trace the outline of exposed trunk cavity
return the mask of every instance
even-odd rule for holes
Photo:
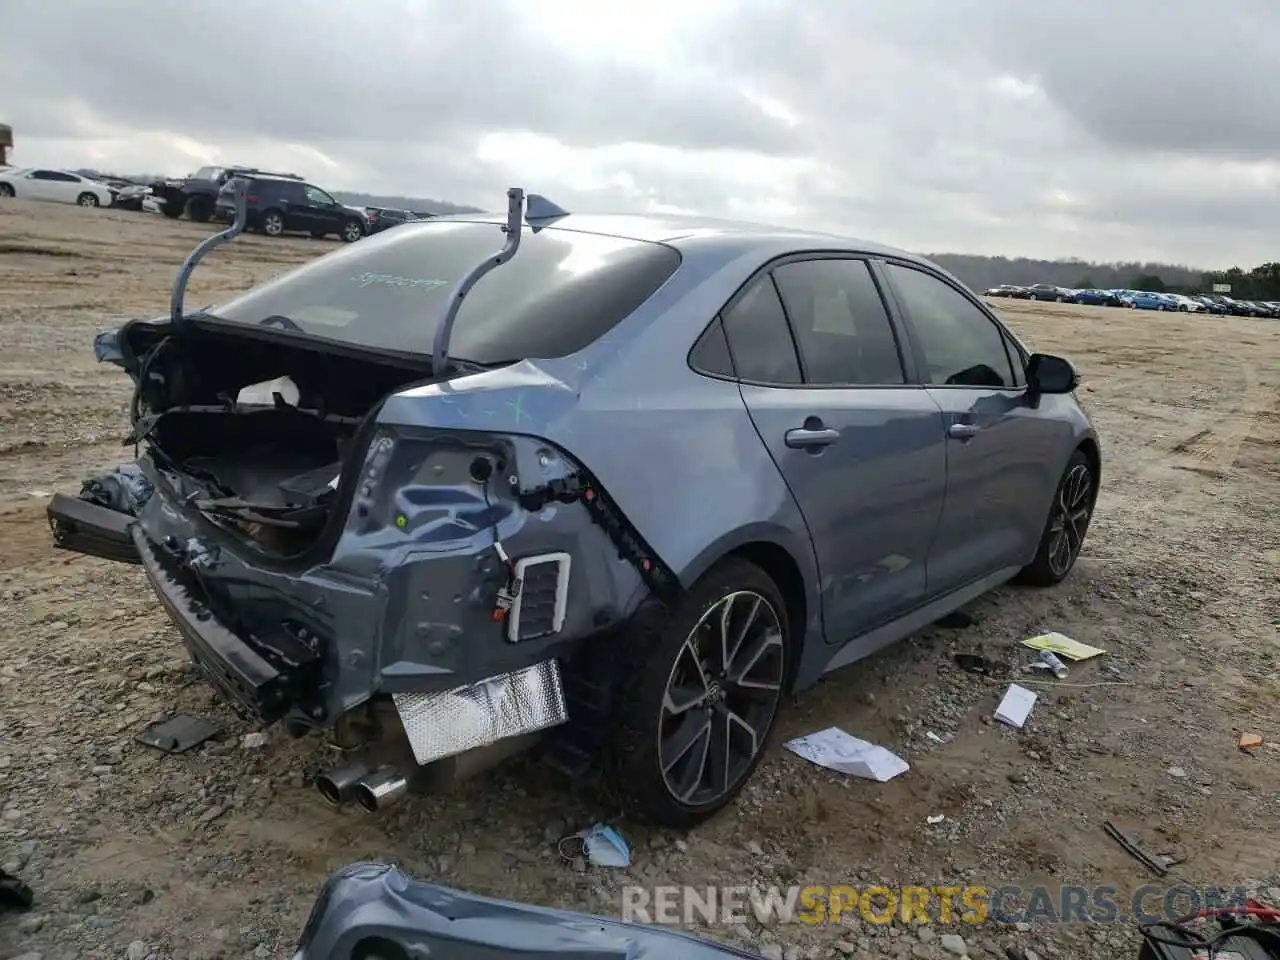
[[[184,505],[260,551],[280,558],[302,554],[322,537],[342,500],[340,478],[346,463],[360,461],[370,432],[362,428],[387,395],[410,384],[430,381],[428,357],[421,364],[390,358],[385,361],[327,352],[321,347],[198,328],[177,338],[134,328],[129,345],[139,386],[134,402],[135,438],[143,442],[160,481],[168,483]]]

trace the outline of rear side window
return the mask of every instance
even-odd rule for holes
[[[1013,388],[1015,384],[1004,336],[998,327],[985,313],[949,284],[923,271],[889,263],[887,270],[900,297],[924,357],[924,370],[929,384],[938,385],[1001,388]]]
[[[772,384],[799,384],[802,378],[798,359],[785,314],[773,282],[767,275],[757,279],[732,306],[722,313],[722,322],[737,375],[741,380]]]
[[[367,348],[430,354],[436,326],[457,283],[478,264],[503,248],[504,235],[495,223],[436,220],[411,224],[371,237],[313,261],[208,311],[213,317],[254,326],[270,315],[287,315],[308,334]],[[672,247],[650,242],[549,228],[534,232],[526,228],[516,256],[481,279],[462,304],[451,339],[450,354],[476,363],[497,363],[527,358],[555,358],[577,352],[607,333],[657,291],[678,269],[681,255]]]
[[[709,375],[731,378],[735,376],[734,368],[721,322],[718,318],[707,328],[691,352],[690,361],[693,368],[698,371]]]
[[[899,385],[906,381],[892,325],[879,291],[865,261],[854,259],[819,259],[788,263],[774,270],[774,278],[793,327],[804,364],[805,382],[816,385]]]

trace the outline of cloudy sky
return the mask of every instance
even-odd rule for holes
[[[0,0],[0,119],[16,127],[13,163],[181,174],[210,161],[289,167],[328,187],[429,197],[497,209],[509,184],[544,193],[570,209],[686,211],[833,230],[923,251],[1162,260],[1215,268],[1277,259],[1280,205],[1280,0],[820,0],[288,0],[112,0]]]

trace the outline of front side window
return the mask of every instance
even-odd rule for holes
[[[328,194],[324,191],[308,184],[304,189],[304,192],[308,202],[318,205],[327,206],[336,205],[336,201]]]
[[[425,221],[380,234],[317,259],[209,310],[213,318],[252,326],[272,315],[288,316],[307,334],[366,348],[430,354],[436,326],[457,283],[479,263],[501,249],[505,237],[497,224],[488,222]],[[468,294],[458,314],[450,346],[451,355],[482,364],[565,356],[583,349],[622,321],[662,286],[679,268],[680,254],[672,247],[657,243],[550,228],[525,231],[518,253],[507,263],[487,274]]]
[[[737,376],[743,380],[761,383],[791,385],[801,383],[802,379],[799,362],[785,313],[772,280],[766,275],[757,278],[738,300],[723,313],[722,321]]]
[[[887,264],[887,270],[910,321],[924,359],[923,375],[928,383],[937,385],[1006,388],[1016,387],[1003,333],[988,316],[957,290],[937,277],[920,270],[895,264]]]
[[[858,259],[820,259],[792,262],[774,269],[774,278],[794,330],[804,364],[805,382],[816,385],[899,385],[906,380],[890,318],[866,262]]]

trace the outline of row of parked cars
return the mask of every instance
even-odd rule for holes
[[[1165,312],[1191,312],[1248,317],[1280,318],[1280,302],[1243,300],[1219,294],[1190,295],[1123,289],[1073,289],[1050,284],[1036,284],[1028,286],[1002,284],[984,291],[987,297],[1008,298],[1149,310]]]
[[[233,189],[237,181],[246,182],[249,228],[273,236],[289,233],[307,233],[318,238],[334,234],[348,243],[402,223],[431,217],[429,213],[379,207],[358,207],[341,204],[332,195],[295,174],[269,172],[249,167],[202,167],[188,177],[158,181],[149,185],[116,178],[98,178],[62,169],[0,167],[0,196],[68,203],[84,207],[107,207],[141,212],[155,210],[172,219],[184,216],[198,222],[234,219]]]

